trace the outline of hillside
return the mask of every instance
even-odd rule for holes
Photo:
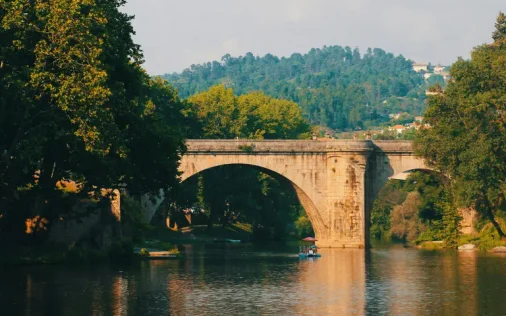
[[[389,114],[404,111],[414,115],[420,115],[425,107],[424,78],[413,70],[412,63],[401,55],[396,56],[381,49],[368,49],[362,56],[357,48],[353,50],[349,47],[332,46],[312,50],[306,54],[294,54],[289,57],[279,58],[270,54],[260,57],[248,53],[244,56],[236,57],[225,55],[220,62],[216,61],[192,66],[181,73],[163,75],[179,90],[180,96],[184,98],[205,90],[214,85],[223,84],[234,89],[235,93],[242,94],[252,91],[259,90],[273,97],[291,100],[299,104],[307,117],[313,124],[322,125],[338,130],[369,128],[390,120]]]

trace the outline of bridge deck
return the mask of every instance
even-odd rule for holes
[[[216,139],[204,139],[200,140],[187,140],[187,153],[201,153],[205,152],[228,153],[238,153],[242,152],[255,153],[314,153],[337,152],[367,152],[378,151],[388,153],[400,153],[413,154],[413,145],[411,141],[382,141],[360,140],[260,140],[228,139],[224,140]]]

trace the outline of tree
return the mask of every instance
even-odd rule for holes
[[[391,234],[399,239],[411,242],[415,241],[420,234],[427,229],[418,216],[418,209],[421,202],[421,198],[419,193],[415,191],[416,192],[411,192],[407,195],[406,199],[402,205],[398,205],[393,208],[390,215],[391,217]]]
[[[506,39],[506,15],[502,12],[500,12],[497,18],[497,20],[495,26],[496,30],[493,33],[492,37],[496,42],[502,40]]]
[[[49,222],[63,215],[57,206],[61,202],[62,194],[56,185],[59,180],[72,180],[78,183],[84,197],[92,190],[99,195],[102,188],[124,188],[133,194],[142,194],[177,185],[177,166],[180,154],[184,152],[185,118],[183,114],[186,104],[180,100],[175,90],[161,79],[150,79],[142,68],[142,53],[132,39],[131,17],[118,10],[126,2],[122,0],[102,1],[60,0],[50,1],[0,0],[0,215],[10,216],[23,210]],[[30,201],[32,205],[23,205],[23,200]]]
[[[470,61],[460,59],[450,68],[452,78],[444,92],[429,98],[428,108],[424,116],[425,123],[431,124],[429,128],[421,129],[415,140],[415,146],[417,153],[425,158],[429,165],[440,171],[450,178],[455,196],[460,205],[473,206],[484,216],[490,220],[501,237],[506,238],[495,218],[495,214],[500,208],[505,199],[506,185],[506,69],[503,64],[506,57],[505,17],[503,13],[499,13],[493,43],[480,46],[473,50]]]

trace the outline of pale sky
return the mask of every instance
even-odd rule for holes
[[[473,47],[490,41],[498,11],[506,11],[506,0],[212,0],[129,0],[123,11],[135,16],[133,25],[136,32],[135,41],[142,46],[146,62],[144,66],[151,75],[179,72],[191,65],[219,59],[227,53],[237,57],[248,52],[261,56],[269,53],[279,56],[288,56],[295,52],[304,53],[313,48],[334,45],[358,47],[362,53],[369,47],[377,47],[419,62],[450,64],[459,56],[469,59],[469,53]]]

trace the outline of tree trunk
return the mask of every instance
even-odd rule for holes
[[[506,240],[506,236],[502,230],[499,224],[495,219],[494,215],[490,207],[487,207],[486,211],[486,215],[491,222],[495,228],[499,235],[502,240]]]
[[[50,157],[45,157],[42,162],[40,171],[39,173],[37,193],[31,212],[32,216],[34,217],[38,216],[32,235],[34,243],[40,243],[39,237],[38,230],[43,219],[44,218],[47,205],[51,205],[50,201],[52,192],[56,186],[56,182],[53,176],[54,174],[54,160]]]

